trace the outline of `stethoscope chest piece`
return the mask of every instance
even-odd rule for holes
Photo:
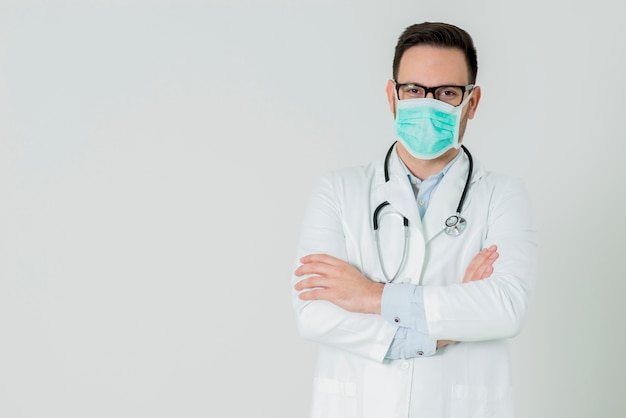
[[[446,219],[445,224],[445,231],[447,235],[452,236],[459,236],[464,230],[467,224],[466,220],[457,213],[457,214],[451,216]]]

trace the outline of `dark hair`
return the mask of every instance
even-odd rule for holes
[[[458,48],[464,53],[468,67],[470,71],[470,83],[475,83],[478,69],[476,50],[471,37],[467,32],[460,28],[450,24],[438,22],[425,22],[412,25],[406,28],[399,38],[395,49],[395,53],[393,63],[393,79],[396,80],[399,67],[400,61],[405,51],[411,47],[418,45],[425,45],[437,47],[454,48]]]

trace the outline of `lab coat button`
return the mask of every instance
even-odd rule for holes
[[[400,319],[399,317],[395,317],[394,320],[395,323],[400,323]]]
[[[418,356],[423,356],[424,354],[424,352],[420,350],[420,351],[417,352]]]
[[[408,369],[409,367],[409,363],[407,362],[403,362],[402,364],[401,362],[400,368],[403,369]]]

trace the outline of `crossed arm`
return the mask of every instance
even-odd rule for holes
[[[297,297],[303,301],[324,300],[330,302],[350,312],[381,315],[381,305],[384,283],[374,282],[363,275],[357,269],[347,262],[326,254],[309,254],[300,259],[301,264],[294,272],[296,277],[308,276],[295,284],[294,289],[300,292]],[[479,252],[468,266],[461,282],[466,283],[483,279],[489,277],[493,271],[493,264],[499,256],[496,245],[493,245]],[[438,348],[452,343],[448,340],[440,340],[436,343]]]

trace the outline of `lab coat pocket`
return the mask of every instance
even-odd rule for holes
[[[356,382],[342,381],[325,378],[315,378],[313,384],[313,392],[312,411],[311,418],[356,418]]]
[[[469,385],[454,385],[452,392],[451,413],[450,418],[514,418],[514,413],[512,399],[512,392],[511,387],[507,386],[503,387],[491,386]]]

